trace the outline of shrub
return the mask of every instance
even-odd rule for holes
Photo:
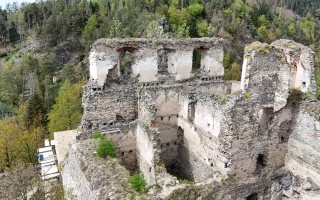
[[[148,188],[147,190],[147,184],[144,178],[143,174],[139,173],[141,174],[135,173],[134,175],[129,178],[129,182],[131,186],[132,189],[138,192],[143,192],[141,193],[147,192]]]
[[[104,158],[108,156],[112,157],[113,159],[116,155],[116,146],[115,142],[111,139],[106,138],[102,138],[99,143],[98,147],[96,151],[98,156]]]
[[[101,132],[99,131],[95,131],[92,136],[92,138],[96,139],[100,139],[104,138]]]

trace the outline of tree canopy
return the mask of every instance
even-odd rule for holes
[[[80,122],[82,114],[81,94],[82,94],[82,83],[71,84],[67,79],[60,89],[59,94],[56,100],[56,104],[53,107],[49,114],[49,131],[52,132],[67,130],[75,129]]]

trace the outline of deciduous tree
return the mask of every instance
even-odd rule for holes
[[[81,96],[82,92],[82,83],[71,84],[67,79],[60,89],[58,97],[56,99],[56,103],[53,108],[49,114],[49,131],[51,132],[75,129],[79,123],[81,119],[82,113]]]

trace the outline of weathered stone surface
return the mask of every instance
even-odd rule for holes
[[[83,100],[84,114],[78,130],[78,139],[89,139],[93,131],[99,130],[116,141],[119,146],[119,159],[131,172],[138,171],[142,172],[149,185],[154,186],[147,195],[147,199],[220,199],[229,200],[260,199],[319,199],[320,161],[319,120],[320,106],[317,100],[312,99],[315,89],[313,59],[313,53],[309,48],[288,40],[279,40],[269,45],[256,42],[246,47],[241,82],[223,81],[223,41],[219,39],[203,39],[169,40],[121,39],[101,39],[94,44],[91,53],[91,79],[85,87]],[[113,199],[126,198],[119,194],[117,184],[111,181],[108,186],[104,186],[100,176],[91,175],[85,183],[82,190],[88,198],[99,198],[90,195],[99,191]],[[94,163],[79,156],[70,158],[65,167],[72,178],[67,185],[77,185],[75,176],[71,171],[71,166],[78,164],[77,173],[81,174],[80,179],[84,179],[89,169],[95,169],[102,165],[98,160]],[[311,97],[302,101],[290,97],[292,88],[311,93]],[[201,50],[201,62],[199,68],[192,69],[192,52],[195,48]],[[134,58],[129,69],[123,69],[121,53],[127,51]],[[188,179],[193,183],[185,183],[181,178]],[[126,190],[127,198],[132,191]],[[111,165],[104,168],[110,170]],[[76,155],[76,150],[70,150]],[[131,162],[133,167],[128,167]],[[78,189],[77,194],[82,194]]]
[[[71,143],[68,156],[64,161],[62,167],[62,177],[65,190],[73,194],[76,199],[82,200],[86,199],[90,200],[99,199],[125,199],[132,194],[139,196],[138,194],[131,190],[128,181],[130,174],[124,167],[120,165],[117,159],[113,159],[109,157],[105,159],[97,157],[95,153],[98,141],[90,139],[90,140],[79,141]]]
[[[287,194],[287,196],[291,198],[295,198],[294,195],[298,196],[301,199],[320,199],[320,191],[318,185],[320,185],[320,131],[316,127],[319,122],[320,116],[320,102],[315,100],[311,101],[306,101],[301,104],[299,111],[296,116],[296,121],[288,141],[288,153],[286,157],[286,168],[291,172],[293,177],[299,177],[298,184],[292,185],[291,188],[299,193]]]

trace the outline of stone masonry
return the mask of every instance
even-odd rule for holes
[[[256,42],[246,47],[245,51],[241,82],[233,81],[224,81],[223,56],[225,41],[218,38],[203,38],[176,40],[167,39],[159,40],[135,39],[101,39],[95,42],[90,53],[90,79],[84,90],[83,101],[84,113],[78,129],[78,143],[82,143],[91,137],[93,131],[99,131],[116,141],[118,148],[118,159],[129,172],[141,172],[150,186],[153,186],[147,195],[147,199],[224,199],[228,200],[301,199],[311,200],[320,199],[320,147],[319,102],[314,97],[316,87],[314,77],[313,52],[307,47],[289,40],[279,40],[269,45]],[[72,164],[77,163],[77,156],[70,155],[63,168],[65,174],[71,173]],[[95,191],[99,191],[99,198],[117,199],[113,192],[101,196],[102,192],[96,184]],[[72,182],[77,182],[76,177],[63,176],[64,181],[68,182],[68,187],[72,187]],[[96,199],[90,189],[90,184],[83,189],[89,199]],[[201,58],[197,60],[194,56],[195,51],[200,52]],[[74,184],[78,197],[81,193]],[[182,183],[184,178],[192,182]],[[76,154],[75,150],[71,148],[71,154]],[[87,171],[94,166],[88,165]]]

